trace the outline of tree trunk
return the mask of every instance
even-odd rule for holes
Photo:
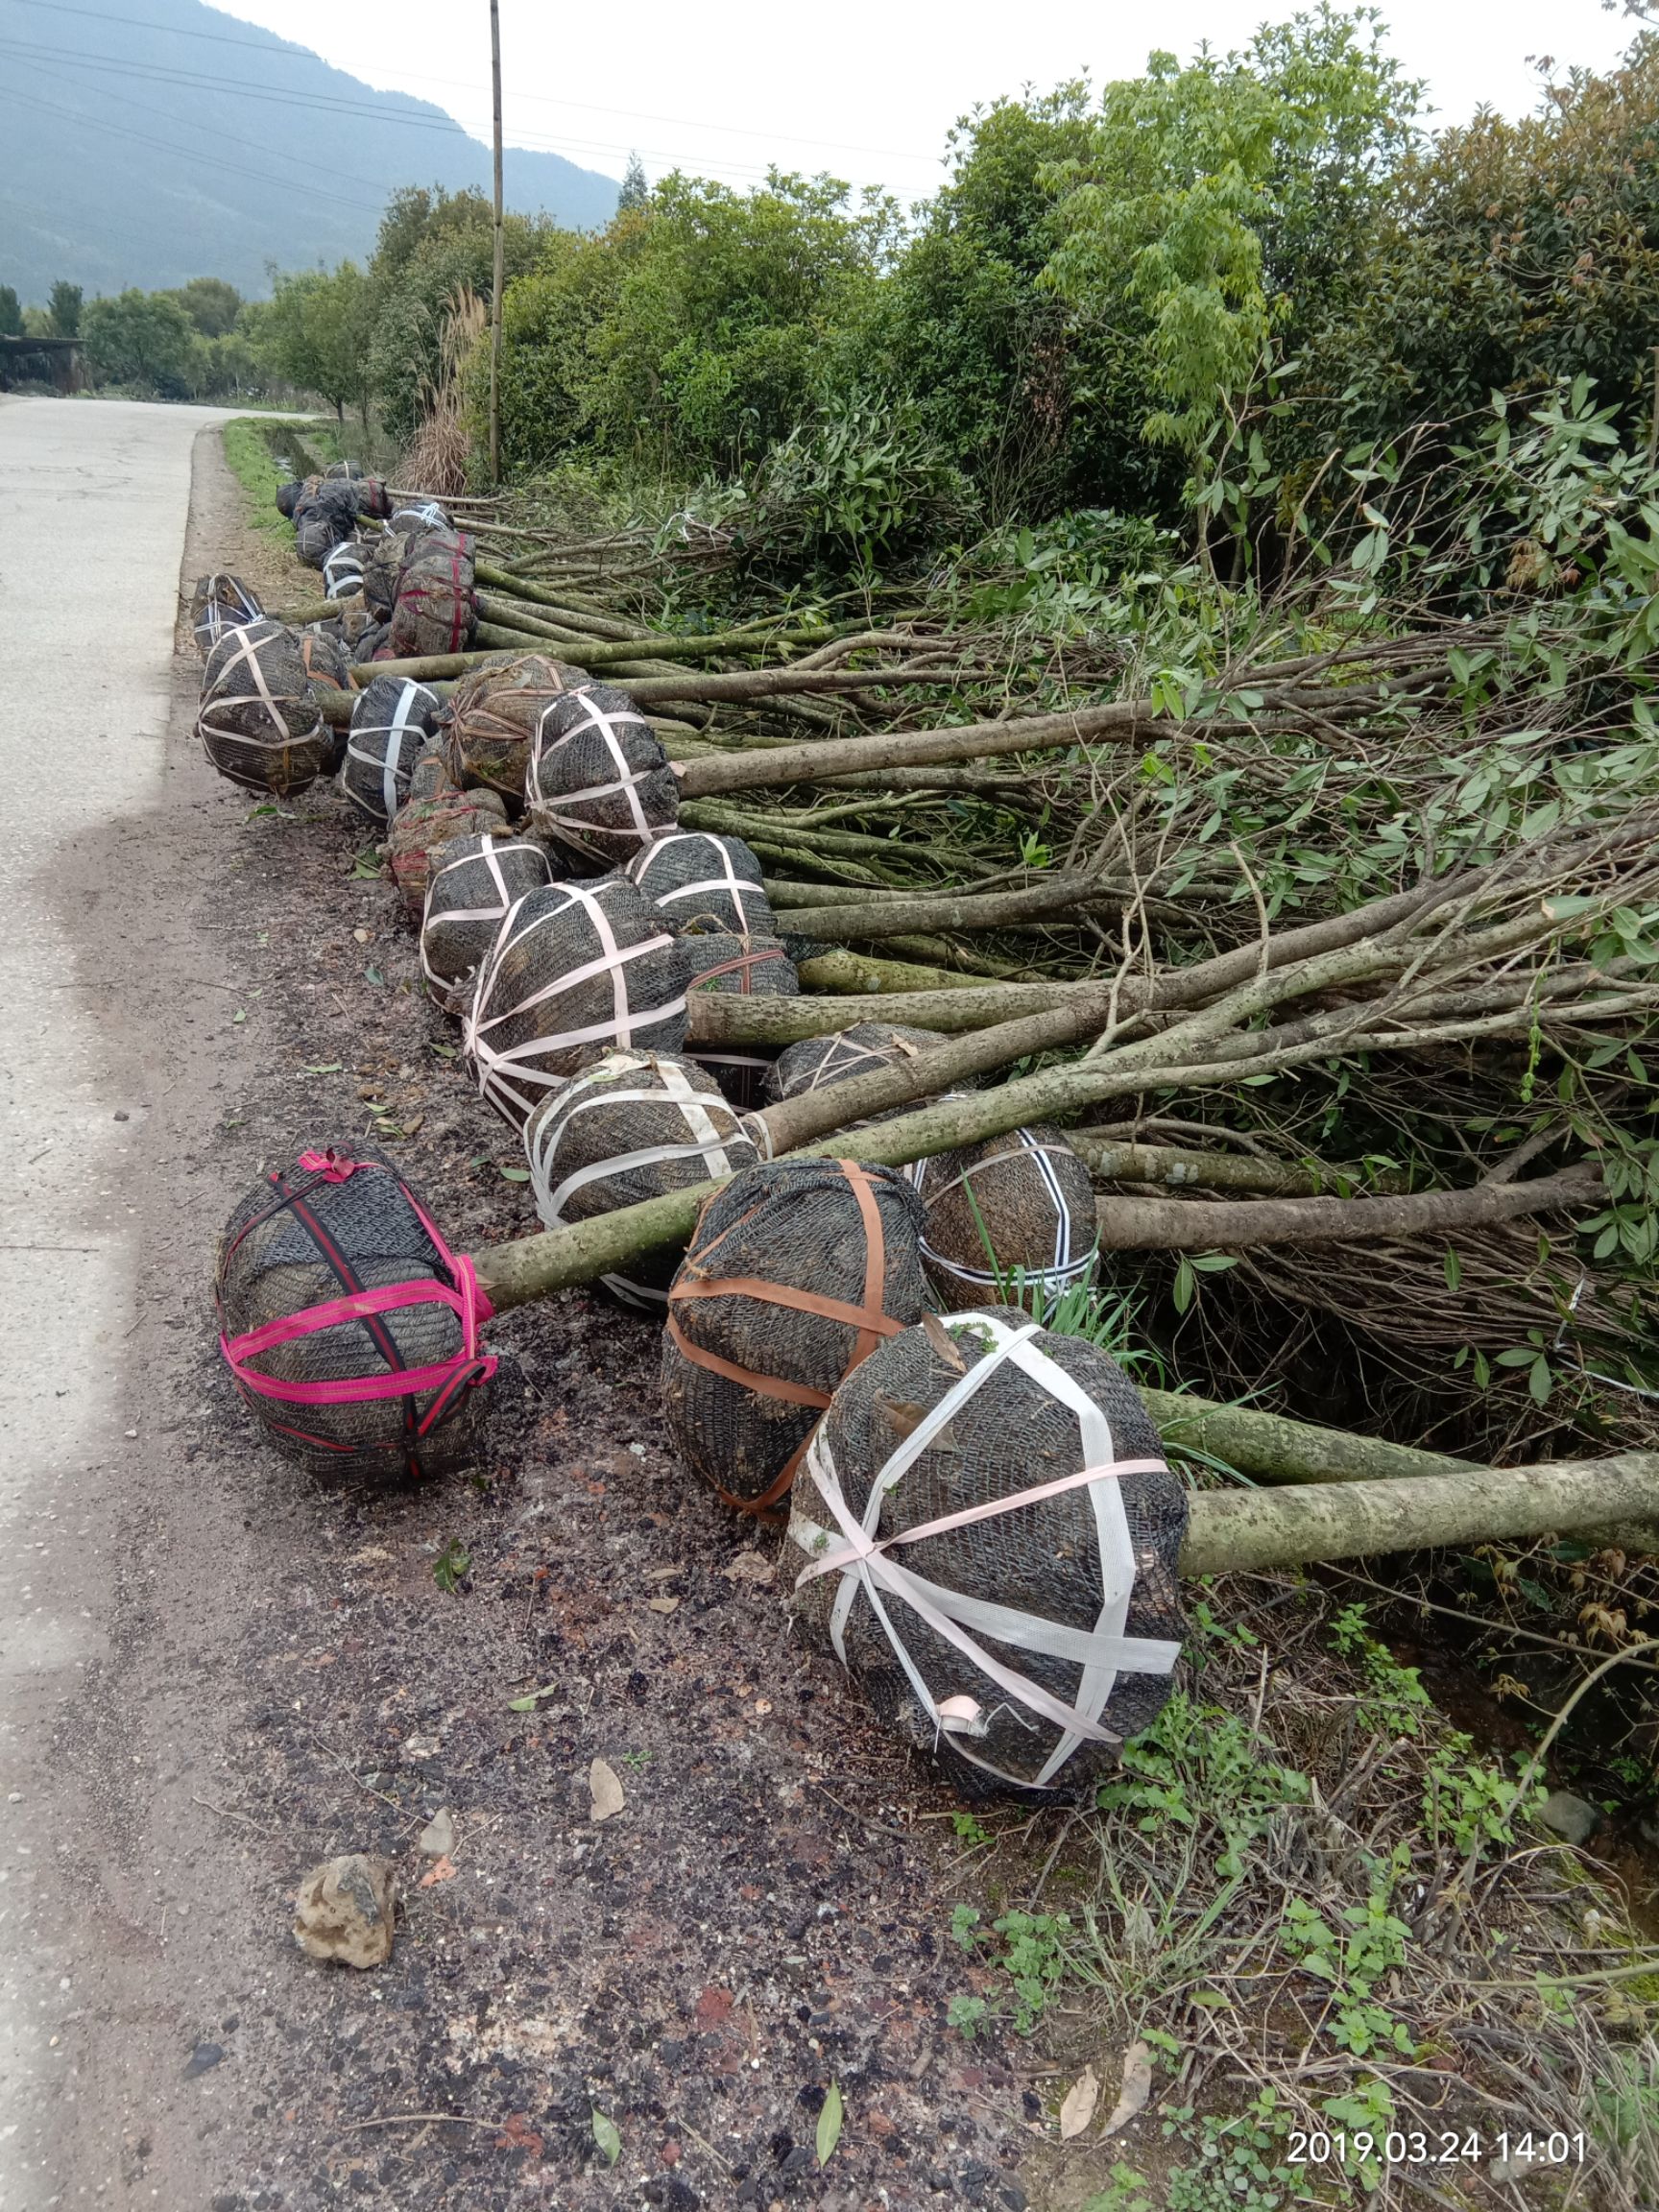
[[[1584,1533],[1659,1519],[1659,1454],[1632,1453],[1595,1462],[1565,1462],[1504,1470],[1475,1468],[1415,1479],[1336,1482],[1288,1491],[1234,1491],[1194,1495],[1179,1567],[1185,1576],[1280,1570],[1324,1561],[1456,1545],[1535,1539],[1547,1533]]]
[[[831,936],[872,941],[919,931],[994,929],[1106,906],[1120,906],[1134,894],[1128,886],[1108,883],[1097,878],[1075,874],[1014,890],[977,895],[944,894],[874,899],[868,904],[848,907],[838,902],[790,911],[789,928],[808,937]]]
[[[1477,1185],[1466,1189],[1350,1199],[1325,1195],[1210,1202],[1107,1195],[1097,1207],[1101,1249],[1185,1251],[1232,1250],[1361,1238],[1410,1238],[1480,1226],[1590,1202],[1601,1188],[1599,1167],[1587,1163],[1531,1182]]]
[[[1075,1126],[1065,1134],[1098,1180],[1177,1188],[1240,1190],[1286,1198],[1309,1198],[1327,1195],[1336,1187],[1389,1193],[1405,1190],[1404,1181],[1399,1175],[1359,1166],[1305,1166],[1236,1152],[1225,1153],[1099,1136]]]

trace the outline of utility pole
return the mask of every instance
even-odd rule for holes
[[[501,71],[498,0],[490,0],[493,109],[493,247],[490,397],[490,476],[493,489],[500,480],[499,434],[499,395],[504,247],[503,242],[503,148]]]

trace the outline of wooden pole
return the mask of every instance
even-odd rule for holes
[[[490,477],[493,488],[500,481],[499,438],[499,397],[504,246],[503,229],[503,136],[499,17],[499,0],[490,0],[493,116],[493,240],[490,399]]]

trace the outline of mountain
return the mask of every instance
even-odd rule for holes
[[[194,0],[0,0],[0,280],[39,304],[60,276],[94,293],[172,287],[199,275],[224,277],[252,297],[269,290],[268,264],[293,269],[367,256],[387,197],[403,184],[492,188],[490,150],[433,104],[370,86],[302,48]],[[616,207],[617,182],[553,154],[507,149],[504,192],[509,206],[585,229],[607,222]]]

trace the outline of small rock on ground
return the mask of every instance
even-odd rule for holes
[[[389,1960],[393,1950],[396,1886],[393,1864],[384,1858],[357,1853],[341,1856],[311,1870],[300,1888],[294,1930],[296,1940],[310,1957],[365,1969]]]

